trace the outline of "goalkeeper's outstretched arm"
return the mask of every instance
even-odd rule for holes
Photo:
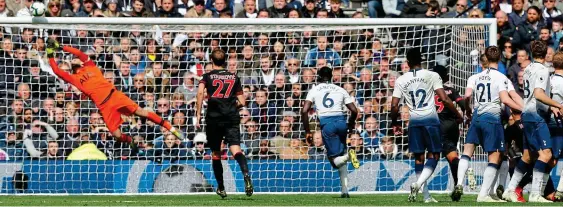
[[[52,57],[49,58],[49,63],[54,73],[59,77],[64,80],[64,81],[76,86],[74,79],[70,74],[58,68],[58,66],[54,58]]]
[[[77,57],[84,63],[85,63],[90,60],[89,56],[84,53],[78,49],[74,48],[70,46],[63,46],[62,49],[66,52],[70,53]]]

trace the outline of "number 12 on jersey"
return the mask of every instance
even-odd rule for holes
[[[427,93],[424,89],[418,89],[416,92],[412,91],[409,92],[409,94],[410,94],[413,106],[415,109],[418,108],[422,108],[428,106],[428,103],[425,103],[426,99]],[[420,101],[417,106],[416,102],[416,98],[419,98],[420,96]]]

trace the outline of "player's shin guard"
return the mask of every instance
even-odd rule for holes
[[[345,194],[349,193],[348,192],[348,174],[347,165],[343,165],[338,168],[340,178],[341,186],[341,192]]]
[[[457,176],[458,182],[457,181],[456,185],[464,185],[465,183],[465,176],[467,171],[469,167],[469,163],[471,159],[468,155],[462,155],[460,160],[457,172]]]
[[[248,169],[247,160],[245,156],[242,152],[239,152],[234,155],[235,160],[238,162],[238,163],[240,167],[243,174],[243,175],[247,175],[249,171]]]
[[[514,173],[511,179],[507,189],[510,190],[515,190],[518,185],[522,180],[524,176],[524,175],[531,167],[532,166],[528,164],[521,160],[518,162],[514,171]]]
[[[484,197],[488,196],[492,187],[494,183],[495,178],[497,174],[498,164],[492,163],[488,163],[488,165],[485,170],[484,173],[483,177],[483,181],[479,195],[479,197]]]
[[[452,177],[455,184],[459,183],[458,182],[458,175],[457,175],[460,159],[456,157],[457,158],[452,159],[451,162],[448,158],[449,165],[451,172]]]
[[[152,122],[161,126],[162,126],[168,130],[170,130],[172,128],[171,123],[161,118],[160,116],[153,112],[148,112],[147,119],[148,119]]]
[[[224,190],[225,189],[224,185],[223,172],[223,167],[220,158],[217,158],[213,157],[212,160],[212,166],[216,180],[218,184],[218,189]]]
[[[547,164],[541,160],[537,160],[534,166],[533,172],[531,194],[539,195],[543,195],[542,188],[544,176],[546,170]]]
[[[437,165],[437,160],[433,158],[429,158],[426,162],[422,171],[419,178],[418,177],[417,184],[420,186],[422,186],[430,177],[433,173]]]

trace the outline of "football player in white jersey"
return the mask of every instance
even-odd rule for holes
[[[563,105],[563,52],[557,52],[553,58],[553,65],[555,69],[554,73],[551,77],[551,96],[553,100]],[[555,163],[559,158],[563,157],[563,123],[561,117],[556,117],[553,114],[550,121],[548,125],[550,129],[551,133],[552,145],[552,150],[553,156]],[[555,200],[559,201],[563,201],[563,179],[560,178],[557,186],[557,190],[555,196]]]
[[[530,47],[534,58],[534,62],[527,66],[524,72],[524,108],[522,116],[524,136],[524,150],[523,157],[517,165],[514,173],[506,191],[503,195],[503,198],[509,201],[518,202],[518,196],[515,192],[515,188],[522,179],[523,175],[529,170],[534,162],[532,177],[532,187],[529,199],[530,202],[551,202],[542,196],[546,184],[553,166],[551,149],[552,145],[551,135],[546,120],[550,119],[550,109],[558,118],[563,105],[551,99],[547,94],[550,94],[549,71],[544,65],[545,57],[547,53],[547,44],[542,41],[533,41]]]
[[[409,197],[410,202],[416,201],[416,197],[422,185],[426,185],[427,181],[433,173],[442,150],[441,129],[439,118],[436,110],[434,97],[436,93],[446,106],[455,113],[457,117],[456,121],[461,124],[462,116],[444,91],[441,78],[437,73],[427,70],[421,69],[422,60],[420,51],[417,49],[412,49],[407,52],[407,58],[408,64],[411,70],[400,77],[396,81],[396,86],[393,92],[391,116],[393,129],[397,135],[402,129],[397,119],[399,114],[399,102],[403,97],[408,107],[410,115],[408,130],[409,144],[409,151],[415,154],[415,171],[418,178],[416,182],[411,184],[411,191]],[[425,202],[435,202],[435,200],[425,195]],[[427,160],[425,164],[425,152],[428,151],[427,156]]]
[[[360,165],[354,149],[346,150],[346,144],[347,132],[354,129],[358,111],[354,103],[354,99],[350,96],[346,90],[332,83],[332,70],[328,67],[324,67],[317,71],[320,79],[319,84],[309,90],[301,113],[304,126],[308,138],[312,136],[310,130],[308,114],[313,103],[319,118],[321,129],[323,142],[326,149],[329,161],[333,168],[338,169],[341,183],[342,198],[349,198],[347,183],[347,161],[351,161],[354,168],[358,169]],[[351,114],[348,118],[348,124],[346,121],[346,111],[343,107],[347,107]]]
[[[475,103],[473,117],[467,136],[463,154],[461,157],[458,170],[458,181],[452,194],[452,200],[458,201],[463,192],[464,177],[469,166],[469,162],[474,152],[475,145],[481,145],[485,151],[489,154],[488,158],[489,162],[483,177],[483,183],[477,201],[480,202],[505,202],[496,195],[494,187],[500,166],[501,160],[501,154],[504,150],[504,130],[501,120],[501,102],[512,108],[521,112],[522,107],[513,100],[509,95],[509,84],[511,84],[507,77],[497,70],[500,59],[501,52],[499,48],[495,46],[491,46],[485,49],[485,54],[488,61],[488,67],[469,80],[467,89],[473,91],[474,103]]]

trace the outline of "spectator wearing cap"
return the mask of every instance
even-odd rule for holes
[[[517,26],[515,34],[513,40],[513,44],[518,45],[527,50],[529,50],[529,46],[531,41],[540,39],[539,38],[541,28],[545,27],[544,21],[542,19],[541,15],[541,11],[537,6],[532,6],[527,9],[527,16],[526,14],[527,19]]]
[[[193,140],[194,146],[191,150],[189,154],[193,156],[193,159],[198,160],[206,159],[210,159],[211,154],[210,154],[209,150],[204,147],[207,143],[207,139],[205,133],[197,133],[194,138]]]
[[[450,11],[442,15],[443,18],[454,18],[459,16],[459,18],[467,18],[467,14],[465,11],[467,8],[468,4],[467,0],[459,0],[456,2],[455,9],[456,10]],[[498,17],[497,20],[498,22]]]
[[[256,18],[258,14],[256,8],[256,4],[255,0],[245,0],[243,6],[244,4],[244,9],[245,10],[241,11],[235,15],[235,18]]]
[[[123,12],[121,12],[121,16],[128,17],[154,17],[155,15],[151,11],[146,9],[144,0],[134,0],[132,5],[133,7],[131,11]]]
[[[104,15],[107,17],[119,17],[120,15],[120,13],[118,9],[118,0],[106,0],[105,2],[106,8],[103,12],[103,16]]]
[[[303,61],[304,66],[312,67],[316,65],[317,65],[317,60],[322,58],[327,60],[327,63],[334,67],[335,66],[340,66],[342,62],[341,63],[342,60],[339,54],[333,49],[328,47],[328,38],[325,36],[318,36],[317,39],[317,47],[312,49],[308,51],[306,56],[304,62]]]
[[[315,18],[316,12],[317,14],[318,9],[316,6],[316,0],[305,0],[305,6],[301,8],[301,13],[302,13],[304,18]]]
[[[211,10],[206,9],[204,0],[195,0],[194,2],[193,0],[194,5],[192,8],[187,11],[184,17],[189,18],[212,18],[212,14]]]
[[[3,138],[0,144],[0,149],[4,150],[4,151],[7,155],[9,160],[19,160],[24,159],[27,155],[25,148],[21,139],[21,133],[17,133],[16,127],[13,125],[9,125],[6,130],[6,135],[4,140]],[[23,131],[23,128],[18,130]]]
[[[512,0],[512,12],[508,14],[509,16],[509,22],[511,26],[515,28],[515,27],[519,26],[522,22],[525,22],[527,18],[527,13],[525,9],[524,11],[525,2],[527,1],[523,0]]]

